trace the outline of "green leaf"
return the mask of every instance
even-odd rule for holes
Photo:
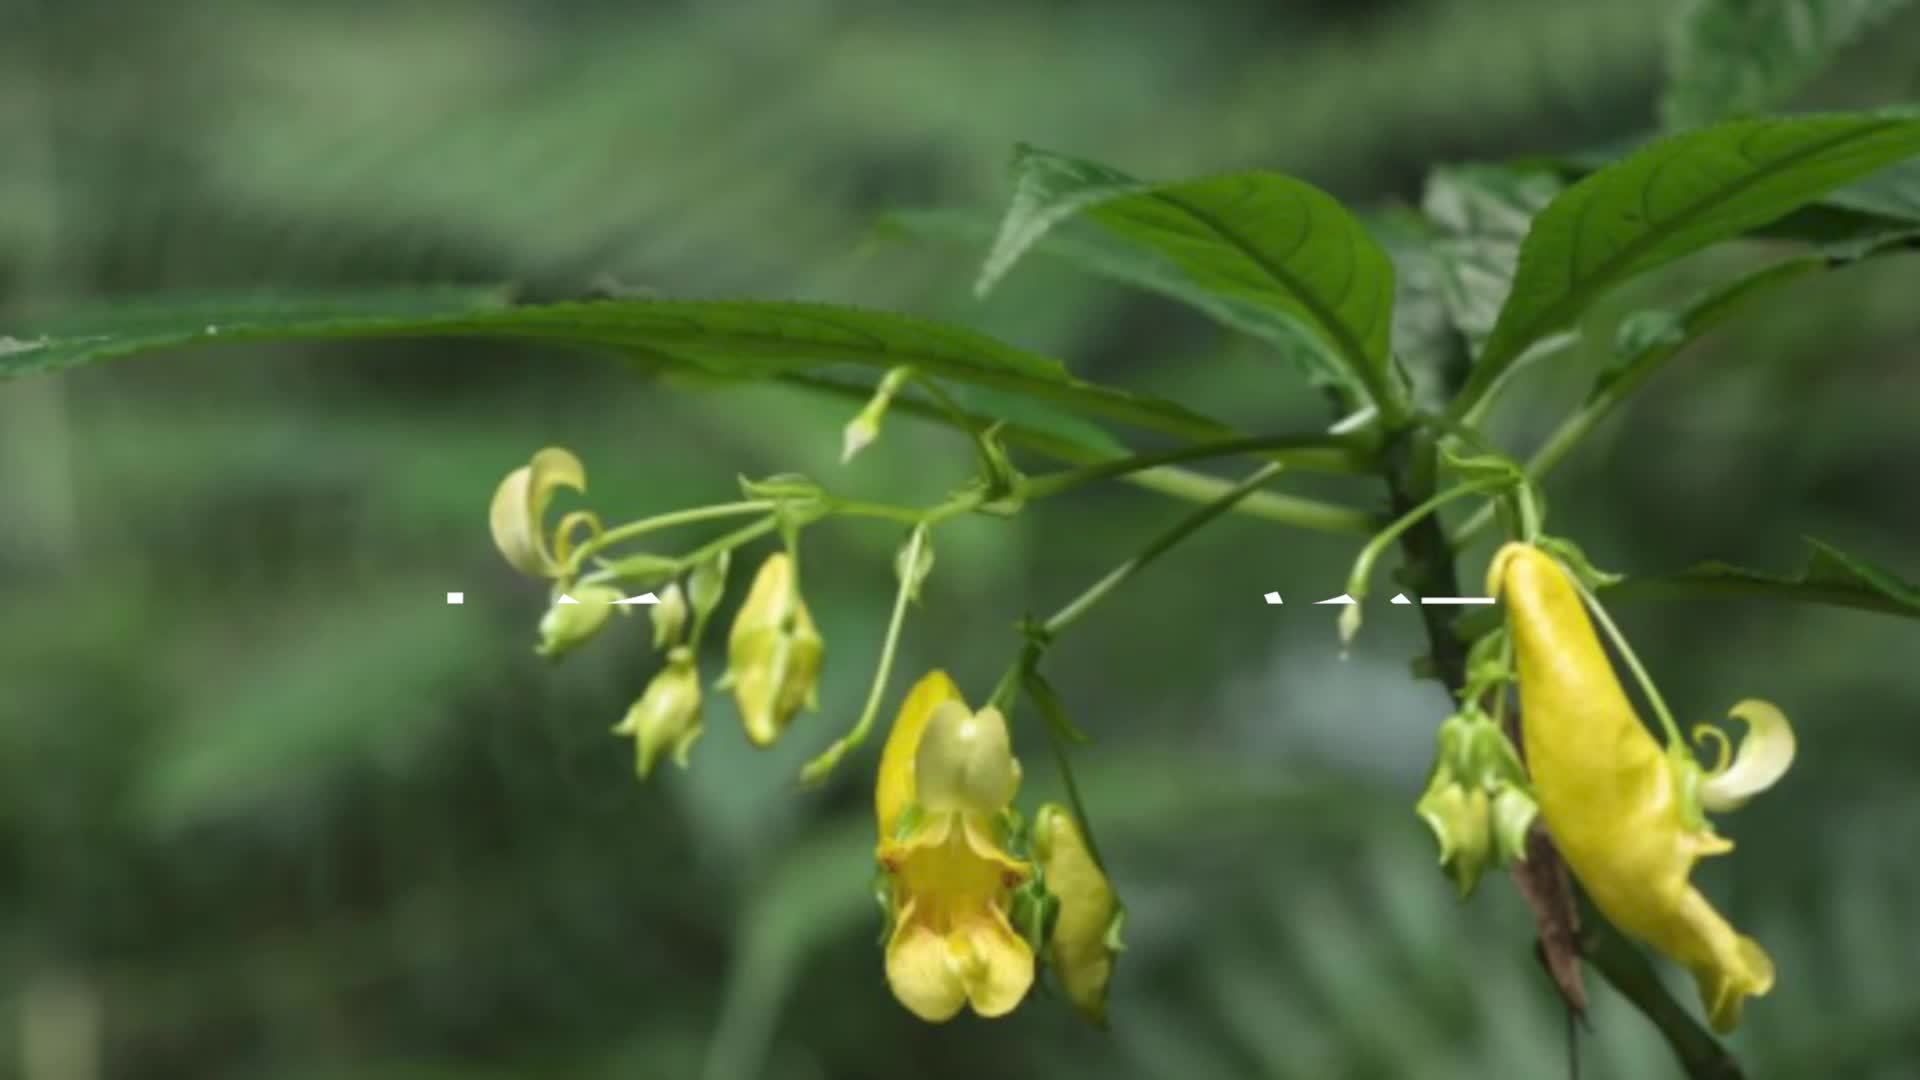
[[[1590,403],[1604,396],[1623,397],[1682,350],[1724,322],[1755,299],[1771,294],[1776,287],[1819,272],[1843,268],[1863,259],[1915,249],[1920,243],[1920,226],[1906,231],[1873,234],[1864,240],[1831,245],[1822,253],[1781,261],[1747,273],[1704,294],[1679,311],[1656,309],[1637,312],[1627,317],[1619,328],[1614,360],[1599,374],[1587,398]]]
[[[1539,213],[1522,246],[1515,284],[1463,393],[1463,407],[1470,407],[1538,340],[1572,326],[1590,303],[1627,279],[1777,219],[1854,178],[1920,152],[1920,119],[1893,115],[1839,114],[1785,119],[1739,121],[1657,141],[1568,188]]]
[[[1476,355],[1485,343],[1510,292],[1521,246],[1532,220],[1562,189],[1560,180],[1551,170],[1490,165],[1442,166],[1428,175],[1421,209],[1436,228],[1434,247],[1439,288],[1451,319]]]
[[[1307,183],[1275,173],[1247,172],[1165,184],[1137,182],[1109,168],[1022,146],[1015,155],[1016,195],[985,264],[978,288],[983,293],[1050,228],[1079,213],[1114,236],[1166,259],[1199,288],[1295,323],[1378,400],[1388,399],[1393,270],[1386,252],[1334,198]]]
[[[135,311],[111,310],[94,319],[67,319],[36,334],[17,335],[0,355],[0,381],[106,359],[204,343],[415,337],[470,337],[545,342],[614,351],[648,364],[731,378],[772,378],[845,362],[886,370],[907,363],[928,374],[1055,403],[1066,408],[1184,437],[1215,438],[1227,428],[1176,404],[1074,379],[1056,362],[969,330],[898,314],[804,302],[618,300],[505,307],[498,292],[446,291],[422,293],[402,291],[348,301],[271,298],[214,305],[198,302],[181,305],[145,304]]]
[[[1632,580],[1619,588],[1629,588],[1643,584],[1651,586],[1683,586],[1762,595],[1789,601],[1834,605],[1920,618],[1920,585],[1908,582],[1896,573],[1809,537],[1804,539],[1810,551],[1805,566],[1796,574],[1778,574],[1735,566],[1719,561],[1704,562],[1667,577]]]
[[[1683,130],[1780,106],[1830,63],[1837,53],[1906,5],[1908,0],[1695,0],[1680,16],[1669,39],[1667,62],[1669,82],[1659,107],[1666,128]]]
[[[1224,327],[1272,346],[1315,385],[1335,387],[1346,401],[1358,400],[1364,388],[1349,370],[1329,355],[1324,347],[1293,318],[1264,305],[1204,288],[1173,262],[1154,251],[1086,223],[1066,221],[1039,236],[1028,238],[1019,251],[1057,260],[1085,272],[1182,303]],[[935,209],[891,213],[882,221],[885,226],[928,235],[944,235],[992,240],[999,229],[994,222],[967,211]]]

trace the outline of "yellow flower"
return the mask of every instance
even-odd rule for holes
[[[1540,814],[1566,861],[1601,913],[1620,928],[1690,969],[1714,1029],[1727,1033],[1739,1024],[1744,998],[1768,993],[1776,979],[1771,959],[1758,944],[1733,928],[1688,881],[1695,861],[1733,849],[1707,825],[1699,807],[1728,806],[1777,778],[1785,762],[1751,763],[1719,767],[1702,786],[1699,767],[1683,744],[1663,751],[1642,724],[1621,688],[1573,583],[1552,556],[1530,545],[1510,543],[1497,554],[1489,570],[1488,592],[1505,600],[1516,654],[1526,758]],[[1747,702],[1734,711],[1753,723],[1757,737],[1781,715],[1765,703]],[[1700,787],[1713,789],[1712,802],[1701,799]]]
[[[563,487],[584,493],[586,486],[583,466],[575,455],[561,447],[546,447],[534,454],[529,464],[513,470],[497,488],[490,506],[490,526],[494,542],[509,564],[521,572],[537,578],[555,578],[562,575],[564,555],[558,557],[548,548],[543,525],[544,515],[557,489]],[[562,538],[572,531],[573,519],[558,530]]]
[[[1081,829],[1069,811],[1055,803],[1041,806],[1034,821],[1034,848],[1048,892],[1058,900],[1059,911],[1048,945],[1048,960],[1071,1003],[1095,1025],[1105,1027],[1107,991],[1119,946],[1118,933],[1122,912],[1111,884],[1092,854]]]
[[[886,974],[895,996],[909,1010],[928,1022],[944,1022],[969,1005],[981,1016],[996,1017],[1014,1010],[1034,980],[1035,957],[1008,919],[1014,890],[1033,878],[1032,866],[1008,853],[1003,843],[1001,817],[1016,792],[1021,771],[1012,754],[1004,717],[994,707],[971,713],[947,674],[935,670],[910,690],[883,753],[875,797],[880,838],[875,857],[890,877],[890,931],[886,949]]]
[[[817,709],[816,689],[825,646],[799,593],[791,557],[779,551],[764,561],[731,628],[729,647],[730,667],[721,685],[732,688],[749,738],[756,746],[770,746],[800,708]]]
[[[651,681],[640,699],[631,706],[620,724],[612,730],[616,734],[633,736],[636,741],[636,772],[642,779],[646,778],[660,757],[671,751],[676,764],[685,769],[690,750],[702,733],[700,718],[701,688],[692,652],[687,646],[676,646],[670,652],[667,664]]]

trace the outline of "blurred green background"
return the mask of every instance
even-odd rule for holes
[[[1450,1077],[1563,1075],[1564,1019],[1532,956],[1531,921],[1503,878],[1460,907],[1413,812],[1446,696],[1407,672],[1421,642],[1411,613],[1380,606],[1345,661],[1320,599],[1338,592],[1356,543],[1229,517],[1122,592],[1056,647],[1048,672],[1096,746],[1081,755],[1085,792],[1131,919],[1106,1035],[1039,995],[1008,1019],[923,1026],[889,997],[870,896],[872,743],[819,792],[795,791],[794,771],[858,712],[892,596],[890,525],[834,521],[807,534],[808,598],[829,644],[823,707],[768,753],[749,749],[728,699],[712,694],[693,769],[634,781],[630,744],[607,733],[654,670],[643,620],[623,621],[556,667],[530,651],[545,592],[501,564],[483,523],[493,485],[542,444],[568,444],[587,462],[592,505],[613,521],[731,497],[736,476],[802,470],[849,494],[925,503],[967,474],[968,446],[903,416],[853,465],[836,464],[846,407],[773,390],[660,386],[595,356],[469,343],[214,348],[0,386],[0,1072],[35,1080],[111,1077]],[[1020,139],[1160,178],[1260,166],[1304,176],[1361,208],[1415,203],[1433,165],[1608,145],[1652,128],[1669,5],[1659,0],[887,4],[866,0],[64,3],[0,3],[0,316],[150,292],[510,281],[535,296],[613,287],[672,295],[830,298],[954,319],[1062,357],[1083,376],[1156,390],[1264,432],[1324,425],[1324,401],[1277,358],[1184,311],[1032,259],[985,303],[968,291],[984,244],[875,230],[889,209],[1002,206],[1008,150]],[[1722,824],[1740,848],[1697,876],[1782,972],[1733,1043],[1756,1077],[1920,1075],[1920,953],[1910,916],[1919,907],[1920,627],[1886,616],[1709,597],[1647,596],[1616,611],[1684,718],[1709,720],[1744,695],[1774,699],[1798,722],[1802,758],[1778,790]],[[1807,533],[1920,577],[1913,264],[1882,260],[1813,282],[1682,359],[1554,475],[1551,521],[1608,569],[1656,574],[1710,556],[1786,570]],[[946,666],[977,702],[1014,652],[1016,617],[1054,609],[1183,510],[1155,494],[1114,486],[947,528],[886,706],[926,667]],[[1911,11],[1856,47],[1792,104],[1874,105],[1920,99]],[[1503,441],[1527,450],[1579,395],[1607,348],[1607,337],[1520,378],[1498,417]],[[1675,1075],[1652,1028],[1596,981],[1584,1077]],[[1015,724],[1029,807],[1060,792],[1033,723]],[[1680,267],[1629,300],[1675,303],[1702,268]],[[1382,493],[1359,482],[1310,485],[1318,494],[1378,508]]]

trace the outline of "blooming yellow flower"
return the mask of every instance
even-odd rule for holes
[[[947,674],[934,670],[911,689],[883,751],[875,798],[880,838],[875,857],[890,877],[890,931],[886,949],[886,974],[897,1000],[929,1023],[949,1020],[968,1004],[981,1016],[994,1017],[1013,1011],[1033,984],[1035,965],[1032,949],[1009,923],[1012,892],[1033,877],[1032,867],[1005,850],[1001,821],[1021,779],[1003,716],[991,707],[972,713]]]
[[[729,644],[730,665],[722,685],[732,687],[748,737],[757,747],[771,745],[801,707],[817,708],[816,690],[825,647],[796,585],[793,561],[786,552],[776,552],[763,563],[731,628]]]
[[[1047,891],[1057,899],[1060,908],[1048,945],[1048,961],[1072,1004],[1093,1024],[1105,1027],[1107,991],[1120,945],[1118,933],[1121,910],[1113,887],[1091,852],[1082,829],[1065,807],[1046,803],[1035,815],[1033,839],[1035,857],[1041,866]]]
[[[1767,994],[1775,981],[1774,965],[1759,944],[1735,930],[1688,881],[1696,860],[1729,851],[1733,844],[1711,831],[1699,808],[1728,806],[1777,778],[1786,765],[1764,744],[1759,765],[1742,751],[1746,764],[1717,768],[1704,785],[1715,792],[1710,802],[1701,798],[1700,768],[1684,745],[1662,749],[1641,723],[1618,681],[1568,573],[1548,553],[1527,544],[1511,543],[1499,551],[1489,569],[1488,592],[1505,601],[1515,649],[1526,759],[1540,813],[1566,862],[1601,913],[1625,932],[1650,944],[1691,971],[1713,1028],[1724,1033],[1738,1026],[1745,997]],[[1756,737],[1785,717],[1765,703],[1746,702],[1734,710],[1754,725]]]

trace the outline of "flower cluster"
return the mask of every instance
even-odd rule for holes
[[[1087,847],[1082,829],[1067,809],[1051,803],[1039,809],[1030,833],[1012,806],[1022,776],[1003,714],[993,706],[971,711],[948,675],[935,670],[911,688],[882,754],[875,799],[879,838],[875,857],[886,878],[882,892],[888,923],[884,962],[888,981],[898,1001],[923,1020],[942,1023],[969,1006],[982,1017],[1000,1017],[1016,1008],[1035,982],[1036,954],[1043,951],[1074,1006],[1095,1023],[1104,1024],[1107,986],[1119,946],[1121,911],[1110,883]]]
[[[538,655],[555,659],[598,634],[625,593],[615,582],[667,583],[652,609],[655,649],[665,653],[665,663],[612,731],[635,739],[637,773],[644,779],[665,755],[686,768],[692,747],[702,734],[702,683],[698,671],[698,647],[707,622],[722,598],[732,549],[727,546],[681,560],[645,554],[612,561],[596,557],[611,534],[591,511],[571,511],[548,532],[544,521],[555,494],[562,488],[584,493],[587,475],[577,456],[562,448],[548,447],[508,475],[497,488],[490,507],[490,525],[496,547],[515,570],[550,582],[554,599],[539,625]],[[778,551],[764,560],[734,620],[729,639],[729,666],[715,688],[732,690],[747,736],[757,746],[769,746],[801,708],[813,709],[825,647],[799,590],[796,559],[790,551]],[[597,563],[595,571],[582,573],[589,557]],[[584,543],[575,540],[583,526],[588,534]],[[673,578],[686,573],[685,590]]]
[[[950,677],[936,670],[909,691],[883,750],[876,783],[880,896],[886,914],[885,977],[901,1004],[926,1021],[945,1021],[969,1005],[981,1016],[1003,1016],[1023,1002],[1040,971],[1051,969],[1068,1001],[1093,1023],[1102,1025],[1124,911],[1092,847],[1085,822],[1061,805],[1041,805],[1030,823],[1013,807],[1022,775],[1002,708],[969,709]],[[550,531],[544,521],[558,490],[586,491],[585,469],[570,451],[547,447],[501,482],[489,515],[496,546],[515,570],[550,583],[555,600],[540,623],[539,655],[555,659],[601,632],[627,585],[660,588],[652,607],[653,645],[665,661],[613,731],[635,739],[637,773],[644,779],[667,756],[683,769],[703,731],[699,648],[704,627],[722,598],[732,551],[758,536],[779,530],[788,542],[761,564],[733,620],[727,643],[728,668],[713,688],[731,691],[746,737],[755,747],[773,746],[801,710],[815,711],[825,645],[801,592],[795,534],[825,496],[799,476],[745,484],[747,502],[605,528],[591,511],[568,512]],[[867,716],[802,774],[810,780],[822,775],[863,738],[884,684],[901,618],[928,576],[932,555],[924,526],[913,531],[895,563],[900,591]],[[607,559],[607,547],[672,523],[736,512],[766,513],[763,521],[680,558],[645,553]],[[891,388],[849,429],[849,454],[870,439]]]
[[[1540,823],[1597,909],[1611,922],[1689,969],[1714,1028],[1734,1029],[1746,998],[1769,993],[1776,975],[1768,953],[1729,924],[1689,881],[1695,861],[1733,850],[1705,815],[1735,808],[1783,776],[1794,755],[1793,733],[1778,708],[1745,700],[1731,711],[1751,729],[1738,748],[1718,728],[1696,728],[1694,741],[1718,743],[1712,767],[1698,761],[1632,651],[1590,591],[1609,582],[1570,542],[1539,535],[1539,511],[1510,463],[1476,465],[1478,478],[1427,500],[1376,536],[1355,562],[1348,593],[1359,598],[1386,542],[1449,500],[1498,488],[1517,491],[1520,540],[1501,548],[1489,566],[1486,593],[1504,603],[1505,626],[1483,636],[1470,653],[1459,708],[1438,727],[1435,764],[1414,809],[1437,839],[1440,863],[1464,899],[1489,867],[1527,858],[1529,829]],[[875,785],[875,892],[884,916],[884,976],[899,1003],[926,1022],[945,1022],[967,1009],[986,1018],[1012,1013],[1048,971],[1074,1009],[1102,1027],[1125,916],[1080,806],[1040,805],[1029,819],[1015,806],[1023,778],[1008,719],[1023,689],[1059,747],[1083,739],[1035,665],[1054,636],[1142,563],[1138,559],[1100,581],[1050,619],[1022,622],[1028,646],[983,707],[974,710],[945,672],[931,671],[906,693],[881,753]],[[594,513],[578,509],[545,526],[550,503],[561,489],[585,493],[586,471],[569,450],[547,447],[500,482],[489,512],[494,541],[509,565],[553,589],[535,652],[556,659],[601,632],[628,588],[657,588],[652,645],[663,661],[613,732],[633,738],[640,778],[668,757],[683,769],[702,734],[701,638],[723,598],[734,552],[773,533],[784,543],[761,561],[726,638],[727,669],[712,688],[730,691],[748,742],[764,749],[780,740],[801,711],[816,711],[825,643],[802,594],[798,536],[808,523],[833,512],[885,517],[912,524],[893,566],[898,589],[868,701],[857,722],[801,771],[804,782],[821,779],[866,738],[884,696],[901,627],[932,569],[931,526],[960,511],[1005,512],[1031,491],[987,432],[981,434],[982,480],[935,507],[918,510],[836,500],[802,476],[741,483],[746,500],[605,527]],[[759,520],[676,557],[645,552],[609,557],[610,548],[673,525],[748,515]],[[1665,747],[1639,722],[1595,630],[1595,618],[1611,637],[1663,724]],[[872,442],[887,404],[909,376],[894,372],[845,434],[848,456]],[[1517,687],[1521,747],[1510,741],[1504,725],[1510,689]],[[1151,553],[1185,536],[1210,510],[1176,527]],[[1356,605],[1340,619],[1343,645],[1359,628]]]

